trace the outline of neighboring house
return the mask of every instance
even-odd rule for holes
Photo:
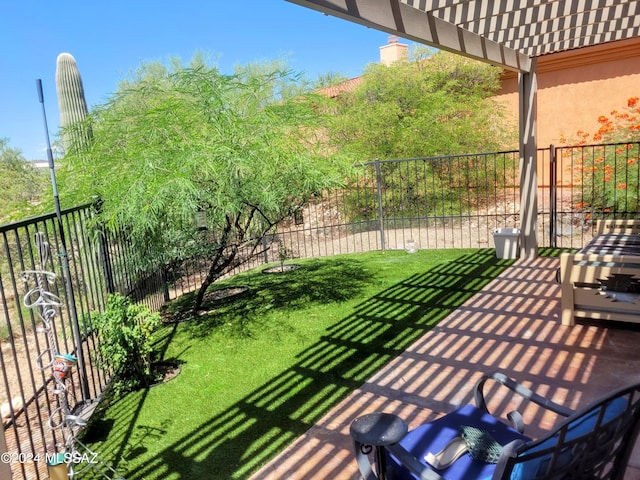
[[[624,111],[629,98],[640,97],[640,37],[608,43],[537,57],[537,71],[538,95],[537,100],[537,148],[544,148],[552,144],[558,145],[562,137],[573,140],[579,130],[592,134],[599,129],[598,119],[600,115],[610,115],[612,110]],[[501,79],[502,87],[496,98],[504,102],[511,117],[517,122],[518,116],[518,77],[514,72],[505,72]]]
[[[324,87],[318,90],[317,89],[317,93],[325,95],[330,98],[335,98],[341,93],[350,91],[354,89],[363,82],[363,77],[359,76],[342,82],[332,86]]]
[[[400,43],[398,36],[390,36],[388,40],[388,44],[380,47],[380,63],[387,65],[389,65],[398,60],[408,58],[408,45]],[[332,86],[322,88],[317,91],[317,93],[323,94],[331,98],[335,98],[341,93],[353,90],[363,82],[363,76],[358,76]]]

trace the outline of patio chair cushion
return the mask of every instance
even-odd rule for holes
[[[521,454],[526,455],[550,449],[550,452],[542,456],[516,464],[510,476],[511,480],[532,480],[538,478],[544,478],[554,449],[560,438],[559,430],[550,437],[536,445],[532,446]],[[599,413],[602,407],[598,406],[592,409],[573,420],[567,420],[568,424],[563,443],[571,442],[591,433],[596,429]],[[611,435],[616,428],[621,415],[623,415],[628,406],[627,398],[620,397],[611,401],[608,405],[604,405],[604,412],[601,431],[598,438],[598,443],[602,444],[608,441],[606,433],[607,429]],[[573,458],[571,445],[561,448],[554,470],[567,465]],[[613,422],[609,430],[607,426],[609,422]],[[597,452],[589,452],[594,455]]]
[[[460,435],[460,425],[470,426],[484,430],[490,434],[497,442],[503,445],[518,439],[529,441],[530,439],[473,405],[466,405],[432,422],[420,426],[408,433],[399,443],[423,463],[427,453],[435,453],[440,451],[455,437]],[[437,472],[448,480],[463,479],[490,479],[497,465],[471,459],[470,455],[465,454],[448,467]],[[399,461],[391,454],[386,451],[386,474],[388,480],[419,479],[401,465]]]

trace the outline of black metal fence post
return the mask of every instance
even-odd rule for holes
[[[550,246],[555,249],[557,245],[557,166],[557,162],[555,146],[551,143],[550,148],[550,178],[549,182],[550,202],[550,211],[549,215],[550,221]]]
[[[385,241],[384,222],[382,200],[382,184],[380,164],[380,160],[376,158],[375,162],[376,180],[377,188],[378,208],[379,226],[381,246],[381,250],[385,252]]]
[[[169,283],[167,271],[167,267],[168,266],[164,265],[161,268],[161,277],[163,293],[163,299],[165,304],[169,302],[171,299],[169,288]]]
[[[99,246],[99,254],[105,281],[106,290],[108,294],[112,294],[116,292],[111,261],[111,256],[109,253],[109,246],[108,237],[102,225],[99,223],[97,230]],[[101,212],[102,202],[100,199],[95,199],[93,205],[98,216]]]

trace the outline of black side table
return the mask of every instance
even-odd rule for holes
[[[360,417],[353,421],[350,427],[350,434],[353,439],[357,462],[364,480],[385,480],[385,465],[384,446],[397,443],[408,433],[408,425],[398,416],[388,413],[377,412]],[[372,470],[367,455],[375,447],[375,457],[378,473],[378,477]]]

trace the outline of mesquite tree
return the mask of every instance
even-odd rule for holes
[[[67,154],[61,175],[66,198],[73,202],[96,194],[102,201],[101,223],[126,231],[144,269],[160,264],[172,265],[197,256],[208,260],[207,272],[197,296],[194,308],[199,309],[207,288],[222,275],[261,250],[261,238],[314,193],[338,183],[343,176],[336,154],[328,157],[318,134],[321,130],[321,118],[313,103],[303,94],[289,100],[282,95],[297,79],[274,63],[241,67],[233,74],[224,74],[197,58],[188,67],[174,62],[170,69],[158,64],[144,65],[135,77],[123,83],[107,104],[95,108],[88,120],[93,127],[93,141],[83,152]],[[208,229],[203,234],[193,222],[196,211],[206,211]]]

